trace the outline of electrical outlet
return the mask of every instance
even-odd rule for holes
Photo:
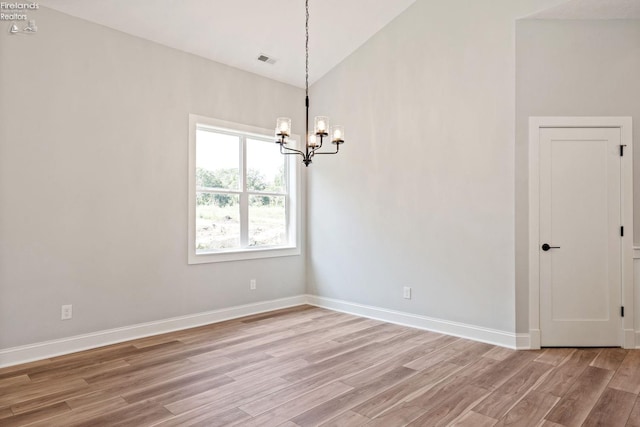
[[[256,290],[256,279],[251,279],[250,282],[250,290]]]
[[[72,305],[62,305],[61,310],[61,320],[67,320],[72,319]]]
[[[411,287],[404,287],[403,290],[403,298],[407,299],[411,299]]]

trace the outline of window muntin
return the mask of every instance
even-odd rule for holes
[[[222,127],[217,120],[190,116],[190,220],[189,263],[196,263],[299,254],[298,231],[299,205],[297,201],[298,185],[296,181],[297,171],[289,156],[282,156],[274,145],[271,131],[223,122]]]

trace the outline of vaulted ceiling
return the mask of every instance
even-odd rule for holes
[[[305,2],[301,0],[41,0],[41,5],[171,47],[300,87],[304,87],[304,71]],[[316,81],[412,4],[416,0],[310,0],[310,82]],[[262,53],[277,59],[275,64],[262,63],[256,59]]]
[[[304,87],[304,23],[305,15],[304,0],[40,0],[40,4],[117,30],[299,87]],[[310,83],[316,81],[344,59],[397,16],[413,4],[415,0],[310,0]],[[640,0],[570,0],[557,6],[527,18],[543,19],[640,19]],[[275,59],[275,63],[266,63],[256,60],[261,53]]]

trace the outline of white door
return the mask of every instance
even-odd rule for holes
[[[621,134],[620,128],[541,128],[540,133],[540,217],[539,237],[540,299],[540,337],[542,346],[618,346],[622,345],[621,296],[621,160],[620,154]]]

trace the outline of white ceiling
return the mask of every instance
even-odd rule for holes
[[[40,4],[114,29],[270,78],[300,87],[304,87],[304,0],[40,0]],[[411,5],[416,0],[310,0],[310,83],[315,82]],[[560,5],[528,17],[536,19],[640,19],[640,0],[569,0]],[[275,64],[266,64],[256,60],[261,52],[277,59]]]
[[[567,2],[528,17],[536,19],[636,19],[640,19],[640,0],[570,0]]]
[[[305,13],[303,0],[40,0],[41,5],[177,49],[300,87],[304,87],[304,25]],[[416,0],[310,0],[310,83],[316,81],[412,4]],[[260,62],[256,59],[261,52],[278,59],[273,65]]]

